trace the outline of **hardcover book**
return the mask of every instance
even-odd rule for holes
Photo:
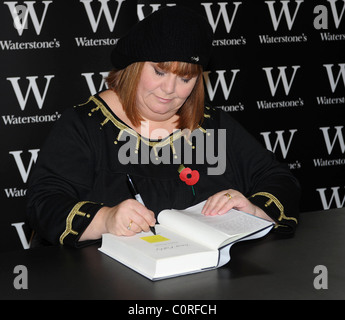
[[[274,223],[260,218],[253,215],[232,209],[223,215],[207,216],[201,214],[205,201],[184,210],[169,209],[160,212],[157,219],[160,224],[156,224],[156,235],[150,232],[142,232],[130,237],[119,236],[108,234],[102,234],[102,244],[99,250],[135,271],[152,280],[156,280],[214,269],[224,265],[230,261],[230,248],[236,242],[263,237],[272,229]]]

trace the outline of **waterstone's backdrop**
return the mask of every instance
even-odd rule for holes
[[[206,17],[214,31],[214,57],[204,75],[207,98],[214,106],[228,112],[247,128],[265,147],[273,151],[280,160],[288,164],[294,175],[299,179],[303,189],[301,211],[323,210],[344,206],[345,200],[345,25],[345,0],[278,0],[274,1],[252,0],[224,1],[168,0],[125,0],[15,1],[9,0],[0,2],[0,160],[1,164],[0,195],[1,199],[0,226],[0,250],[28,249],[30,240],[30,230],[25,220],[26,193],[28,177],[34,166],[43,142],[52,126],[59,118],[64,109],[83,102],[92,94],[105,88],[104,78],[111,68],[109,60],[110,52],[117,40],[132,25],[160,7],[177,4],[190,7]]]

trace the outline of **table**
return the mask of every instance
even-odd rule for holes
[[[248,241],[236,244],[231,249],[231,261],[225,266],[215,270],[153,282],[138,274],[98,251],[99,244],[79,249],[56,246],[0,253],[0,299],[111,299],[162,300],[169,299],[216,300],[239,299],[345,299],[345,208],[314,212],[302,213],[299,222],[299,226],[294,237],[282,239],[271,233],[262,239]],[[15,289],[13,282],[19,274],[13,272],[16,265],[24,265],[27,269],[28,289]],[[327,284],[327,289],[315,289],[315,283]],[[319,265],[326,267],[314,274],[314,268]]]

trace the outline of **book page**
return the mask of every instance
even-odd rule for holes
[[[217,248],[252,233],[272,225],[272,223],[268,221],[243,212],[238,211],[233,209],[222,215],[212,216],[206,216],[200,213],[206,201],[184,210],[165,210],[160,213],[158,217],[159,222],[177,232],[196,241],[213,248]]]
[[[225,233],[230,236],[232,236],[244,233],[250,233],[254,232],[271,224],[271,222],[257,217],[250,214],[246,213],[233,209],[230,209],[227,213],[223,215],[211,216],[206,216],[199,213],[189,213],[192,218],[204,223],[216,229]]]
[[[158,216],[158,220],[160,224],[172,231],[203,245],[213,249],[218,249],[219,245],[228,239],[228,235],[213,228],[189,215],[176,210],[163,210]]]

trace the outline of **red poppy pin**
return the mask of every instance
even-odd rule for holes
[[[183,164],[181,164],[178,169],[180,179],[186,183],[188,185],[192,186],[193,195],[195,195],[194,189],[193,186],[194,185],[199,181],[200,175],[198,171],[196,170],[191,170],[189,167],[185,168]]]

